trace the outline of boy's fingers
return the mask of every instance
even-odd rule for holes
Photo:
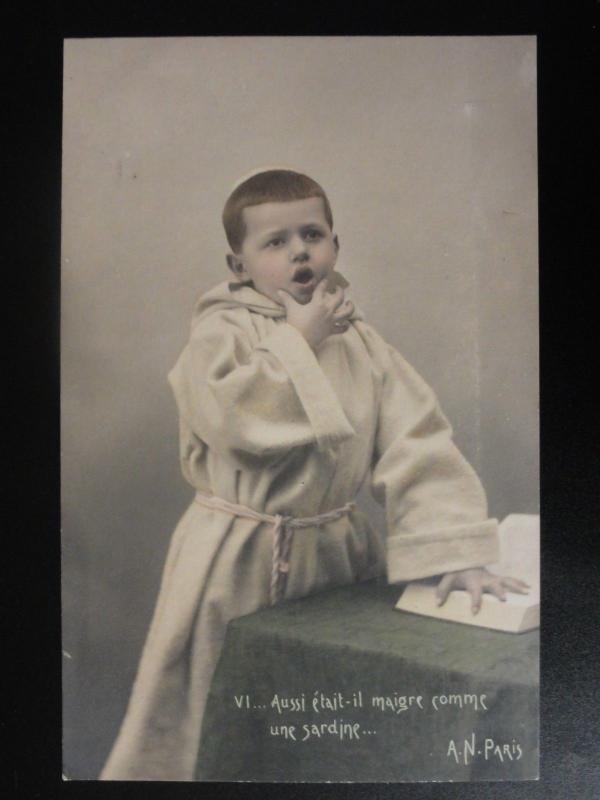
[[[488,587],[488,591],[493,594],[497,597],[502,601],[506,601],[506,595],[503,589],[500,581],[495,581],[490,583]]]
[[[335,322],[333,326],[333,333],[338,334],[343,333],[347,331],[349,327],[349,323],[342,321],[340,322]]]
[[[334,292],[329,295],[331,306],[329,307],[335,312],[344,301],[345,296],[344,291],[340,286],[337,286]]]
[[[504,577],[502,580],[503,585],[512,591],[518,593],[525,594],[529,594],[530,586],[523,581],[516,579],[508,577]]]
[[[316,295],[320,297],[324,297],[327,292],[328,282],[328,277],[326,276],[320,280],[317,284],[313,293],[313,297]]]
[[[514,581],[515,581],[520,585],[525,588],[531,588],[530,584],[523,580],[514,578],[509,578],[509,580]]]
[[[354,310],[354,305],[351,300],[346,300],[340,308],[334,313],[333,317],[336,322],[344,320],[349,318],[353,314]]]
[[[482,588],[480,584],[474,582],[470,582],[467,588],[471,595],[471,609],[473,614],[477,614],[479,612],[481,605],[482,592]]]
[[[436,603],[439,607],[445,602],[450,591],[452,586],[454,576],[450,573],[443,576],[435,591]]]
[[[349,299],[345,299],[341,306],[336,313],[341,314],[349,314],[353,313],[354,309],[354,303]]]

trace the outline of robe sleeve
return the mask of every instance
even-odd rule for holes
[[[383,384],[378,418],[372,474],[372,490],[375,498],[385,506],[388,530],[387,545],[387,569],[389,582],[405,581],[492,563],[499,559],[496,519],[487,519],[487,499],[477,475],[453,443],[452,430],[431,389],[417,373],[398,353],[371,330],[368,335],[381,367]]]
[[[169,377],[180,412],[194,433],[214,451],[248,466],[265,465],[276,460],[294,448],[310,445],[325,449],[355,434],[331,385],[322,370],[314,353],[302,335],[285,321],[278,322],[270,333],[254,344],[245,325],[245,309],[214,314],[196,327],[190,341]]]

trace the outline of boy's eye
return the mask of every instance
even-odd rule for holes
[[[279,237],[278,237],[271,240],[267,243],[267,247],[276,247],[282,244],[283,243],[283,239]]]
[[[322,237],[322,235],[320,231],[315,229],[311,229],[305,232],[305,238],[310,241],[313,241],[318,239]]]

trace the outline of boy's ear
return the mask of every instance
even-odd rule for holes
[[[229,268],[234,275],[237,280],[244,280],[247,276],[243,261],[241,258],[232,253],[226,254],[226,261]]]

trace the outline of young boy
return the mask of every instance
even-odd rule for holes
[[[231,252],[226,258],[233,277],[200,298],[195,310],[189,342],[169,377],[179,409],[182,473],[198,493],[174,533],[165,568],[158,602],[124,723],[101,778],[129,780],[193,780],[206,695],[229,620],[273,603],[381,574],[386,567],[390,583],[443,574],[436,593],[440,604],[452,588],[467,588],[476,612],[484,590],[504,599],[505,588],[524,593],[526,585],[516,579],[494,577],[481,566],[498,560],[496,520],[487,519],[486,500],[477,476],[452,443],[450,427],[430,389],[401,356],[380,338],[345,297],[346,282],[335,270],[339,246],[328,201],[323,189],[309,177],[287,170],[266,170],[242,182],[228,198],[222,217]],[[352,502],[368,474],[376,498],[386,507],[388,532],[386,544]]]

